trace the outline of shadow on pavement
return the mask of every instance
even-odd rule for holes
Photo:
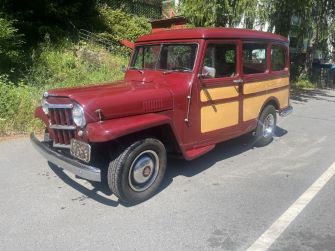
[[[307,102],[312,99],[317,100],[322,100],[331,102],[335,102],[335,100],[333,100],[328,98],[335,98],[335,93],[335,92],[332,92],[334,95],[331,95],[330,92],[332,91],[324,89],[317,89],[315,90],[292,90],[291,93],[291,97],[290,95],[291,100],[299,102]]]
[[[218,144],[215,149],[201,157],[192,161],[188,161],[181,159],[175,159],[169,158],[165,177],[160,187],[155,196],[170,185],[173,181],[174,177],[180,176],[191,177],[199,174],[206,170],[215,164],[216,162],[231,158],[247,151],[253,148],[255,142],[253,137],[249,135],[244,135],[244,136]],[[89,181],[93,187],[93,189],[89,189],[80,184],[70,177],[60,168],[49,162],[49,165],[53,172],[64,182],[84,195],[94,200],[107,206],[116,207],[121,204],[126,207],[135,206],[132,204],[127,204],[120,201],[107,198],[98,194],[100,192],[107,196],[113,195],[109,188],[107,182],[106,168],[102,170],[102,176],[105,177],[101,182],[93,182]],[[281,137],[288,133],[287,131],[277,126],[277,129],[275,133],[275,137]]]
[[[75,189],[81,193],[94,200],[105,205],[115,207],[119,205],[119,201],[115,201],[104,197],[104,196],[99,195],[97,192],[99,191],[108,196],[112,194],[108,186],[106,181],[101,182],[91,182],[94,188],[91,190],[82,185],[78,183],[70,177],[65,173],[64,173],[62,169],[50,162],[48,162],[49,165],[53,172],[65,183]]]

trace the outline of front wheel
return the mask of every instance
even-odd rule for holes
[[[108,184],[113,193],[122,201],[132,203],[139,203],[146,200],[154,195],[162,181],[166,170],[166,150],[163,144],[159,140],[152,138],[147,138],[145,139],[136,141],[130,145],[124,147],[120,154],[117,155],[110,163],[108,170]]]
[[[264,146],[270,143],[273,139],[274,134],[276,129],[276,124],[277,120],[275,107],[271,105],[267,105],[263,110],[259,118],[256,131],[256,141],[255,145],[258,146]]]

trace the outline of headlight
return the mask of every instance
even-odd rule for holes
[[[48,104],[45,98],[43,98],[41,104],[43,112],[47,115],[48,113]]]
[[[84,112],[83,108],[79,105],[78,104],[74,104],[72,111],[73,120],[76,125],[80,127],[84,127],[86,125],[86,121],[84,116]]]

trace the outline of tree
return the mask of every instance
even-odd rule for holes
[[[77,26],[81,27],[91,25],[90,19],[93,15],[97,16],[96,7],[96,0],[87,0],[83,1],[79,0],[36,0],[32,1],[20,0],[2,0],[0,6],[0,11],[17,20],[16,27],[25,34],[25,38],[28,43],[33,42],[39,42],[47,32],[50,35],[52,39],[58,39],[68,35]]]
[[[6,17],[0,13],[0,68],[1,72],[0,73],[4,73],[19,63],[21,59],[22,54],[21,50],[21,46],[23,43],[22,39],[22,35],[18,33],[18,30],[14,26],[14,21]]]
[[[335,5],[332,0],[313,0],[306,19],[306,23],[309,27],[309,33],[305,61],[302,73],[302,76],[310,77],[314,56],[317,49],[323,51],[328,51],[328,40],[331,36],[331,23],[334,18]]]
[[[254,16],[250,14],[255,12],[257,4],[257,0],[192,0],[182,0],[180,3],[180,13],[186,17],[191,24],[198,27],[213,26],[220,26],[224,27],[229,26],[229,27],[233,26],[235,22],[240,22],[245,14],[247,13],[249,18],[250,17],[254,18]],[[250,23],[253,19],[248,19]]]

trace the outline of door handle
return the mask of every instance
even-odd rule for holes
[[[235,84],[239,84],[238,85],[237,89],[235,86],[237,92],[241,94],[243,93],[243,83],[244,83],[243,79],[237,79],[233,80],[234,85]]]
[[[237,79],[233,80],[233,83],[236,84],[242,84],[243,82],[243,80],[241,79]]]

